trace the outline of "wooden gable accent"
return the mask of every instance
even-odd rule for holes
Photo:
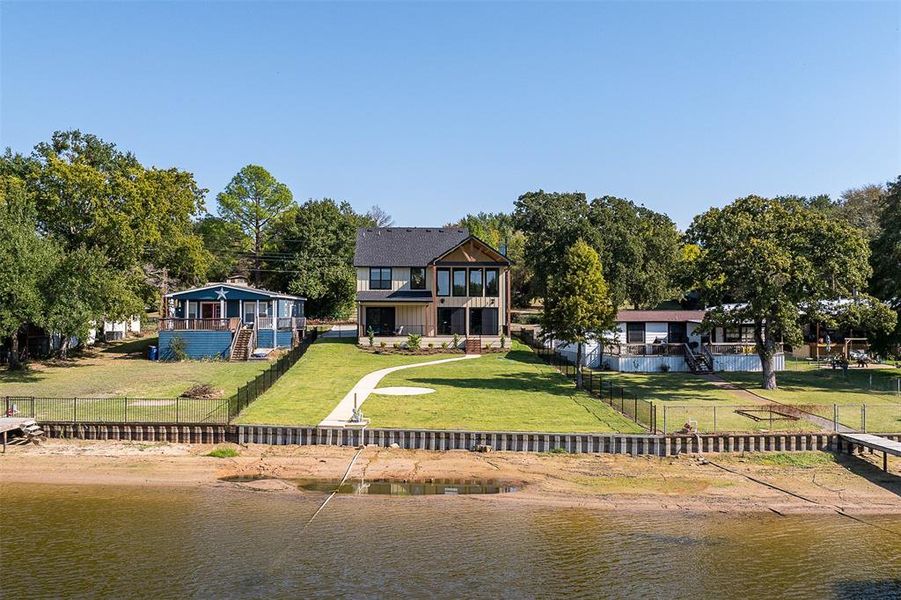
[[[474,237],[470,237],[462,243],[445,254],[435,259],[435,263],[493,263],[506,264],[508,259],[484,243]]]

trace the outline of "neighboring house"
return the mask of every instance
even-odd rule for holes
[[[716,327],[709,335],[699,333],[698,328],[705,315],[705,310],[620,310],[617,314],[617,322],[614,334],[605,340],[603,352],[598,342],[587,343],[583,349],[584,364],[591,367],[630,372],[654,372],[666,370],[676,372],[745,371],[762,371],[761,365],[755,349],[752,326],[748,325],[731,328]],[[553,343],[560,354],[574,360],[576,353],[575,346],[558,343]],[[780,352],[776,357],[776,370],[784,370],[784,355]]]
[[[210,284],[166,295],[168,316],[159,320],[159,350],[161,359],[173,358],[171,347],[174,337],[183,340],[188,358],[227,358],[233,360],[246,360],[254,354],[264,355],[273,349],[289,347],[299,342],[305,326],[304,311],[305,298],[293,296],[249,286],[243,278],[230,278],[226,282]]]
[[[141,320],[139,316],[135,316],[130,319],[123,321],[113,321],[105,320],[103,324],[103,333],[106,341],[119,340],[126,338],[130,334],[137,334],[141,332]],[[92,329],[93,336],[96,337],[96,330]]]
[[[467,348],[472,352],[487,345],[498,346],[501,334],[509,337],[510,261],[501,253],[463,228],[414,228],[360,228],[357,233],[354,263],[357,273],[357,319],[360,342],[365,344],[370,330],[382,343],[405,343],[409,334],[422,335],[422,344],[451,342],[456,334],[461,341],[468,340]]]

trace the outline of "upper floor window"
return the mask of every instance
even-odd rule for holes
[[[370,277],[369,286],[370,290],[391,290],[392,271],[391,268],[377,267],[370,267]]]
[[[426,290],[426,281],[425,268],[421,267],[412,267],[410,270],[410,288],[414,290]]]
[[[450,296],[450,270],[446,268],[439,268],[436,270],[437,286],[437,296]]]
[[[499,297],[499,280],[498,276],[499,272],[498,269],[485,269],[485,296],[492,297]]]
[[[483,269],[470,269],[469,272],[468,289],[469,289],[468,296],[483,296]]]
[[[453,269],[453,277],[452,296],[467,296],[467,270],[465,269]]]

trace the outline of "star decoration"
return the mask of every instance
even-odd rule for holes
[[[224,300],[226,299],[227,291],[225,291],[221,286],[217,292],[216,290],[217,298],[217,299]]]

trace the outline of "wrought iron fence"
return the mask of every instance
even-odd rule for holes
[[[314,328],[304,337],[300,343],[278,359],[267,369],[238,389],[235,395],[226,401],[228,419],[230,420],[235,417],[250,404],[264,393],[304,355],[309,347],[318,338],[318,330]]]
[[[7,396],[2,398],[4,415],[13,417],[32,418],[38,421],[55,422],[156,423],[227,423],[229,419],[227,404],[221,399],[200,399],[181,397],[167,398],[119,397],[55,397]]]

